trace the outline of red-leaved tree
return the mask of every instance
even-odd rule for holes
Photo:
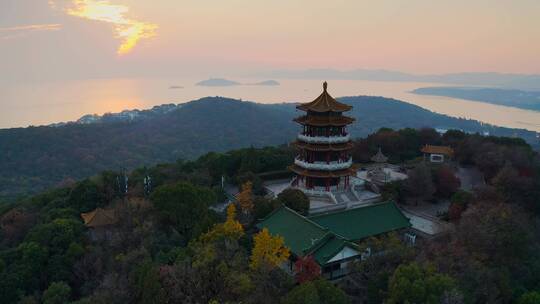
[[[312,256],[305,256],[307,257],[300,258],[296,261],[295,266],[295,273],[296,273],[295,277],[298,283],[302,283],[314,280],[320,277],[321,273],[320,267]]]

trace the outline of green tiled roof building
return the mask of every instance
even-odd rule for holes
[[[347,265],[353,260],[362,258],[362,253],[356,243],[371,236],[376,236],[390,232],[406,229],[411,226],[410,222],[393,202],[385,202],[364,207],[306,217],[284,206],[276,210],[264,219],[256,226],[260,229],[267,228],[271,234],[282,236],[286,245],[291,251],[293,260],[300,257],[312,256],[321,267],[323,274],[330,279],[342,276],[347,273]],[[292,260],[289,266],[292,271]]]

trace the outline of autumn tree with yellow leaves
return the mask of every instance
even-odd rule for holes
[[[251,257],[250,267],[253,269],[265,269],[277,267],[287,260],[290,255],[289,249],[285,246],[283,237],[277,236],[272,236],[266,228],[265,228],[254,236],[254,246]]]
[[[203,236],[203,240],[213,240],[220,239],[237,240],[241,238],[244,234],[244,230],[242,224],[236,220],[236,207],[234,204],[230,204],[227,208],[227,218],[224,223],[215,225],[213,229]]]
[[[244,214],[250,214],[252,211],[254,207],[252,191],[253,185],[252,181],[248,181],[242,185],[242,189],[241,191],[237,196],[237,200]]]
[[[225,235],[230,237],[231,238],[238,239],[244,235],[244,231],[242,226],[240,222],[236,220],[236,207],[234,204],[230,204],[227,208],[227,218],[224,224],[223,225],[223,230]]]

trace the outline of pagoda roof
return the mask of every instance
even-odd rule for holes
[[[292,165],[288,167],[290,170],[299,175],[313,177],[334,177],[355,176],[358,169],[356,165],[353,164],[350,168],[338,170],[331,171],[315,170],[311,170],[303,168],[297,165]]]
[[[298,148],[305,149],[312,151],[343,151],[348,150],[353,148],[353,143],[351,142],[344,143],[328,144],[317,143],[317,144],[302,142],[304,141],[296,141],[292,143]]]
[[[113,209],[106,210],[101,208],[98,208],[94,210],[87,213],[81,213],[81,218],[83,219],[84,223],[87,227],[100,227],[115,224],[117,221],[115,210]]]
[[[372,161],[378,163],[383,163],[387,162],[388,158],[382,153],[381,148],[379,148],[377,153],[371,158]]]
[[[356,120],[354,118],[346,116],[320,116],[304,115],[294,119],[294,121],[298,123],[303,125],[320,126],[344,126],[352,123]]]
[[[277,209],[256,225],[260,229],[267,228],[272,235],[278,235],[284,238],[285,245],[297,256],[302,257],[311,254],[320,265],[324,265],[345,247],[350,247],[354,249],[358,249],[357,245],[353,243],[362,239],[411,226],[410,222],[393,202],[385,202],[379,204],[336,212],[328,213],[321,215],[306,217],[284,206]]]
[[[324,112],[343,112],[351,110],[352,106],[338,102],[327,92],[327,82],[323,82],[323,93],[313,101],[311,102],[298,105],[296,108],[303,111]]]
[[[454,151],[451,147],[447,146],[440,146],[430,145],[426,145],[422,147],[421,152],[431,154],[441,154],[449,156],[453,156],[454,152]]]

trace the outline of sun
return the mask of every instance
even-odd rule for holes
[[[140,21],[132,19],[126,16],[129,11],[128,6],[112,4],[108,1],[102,0],[73,0],[72,5],[64,10],[69,15],[86,19],[91,20],[109,23],[114,25],[115,37],[122,40],[117,52],[120,56],[131,52],[140,40],[156,36],[156,32],[158,28],[157,24]]]

